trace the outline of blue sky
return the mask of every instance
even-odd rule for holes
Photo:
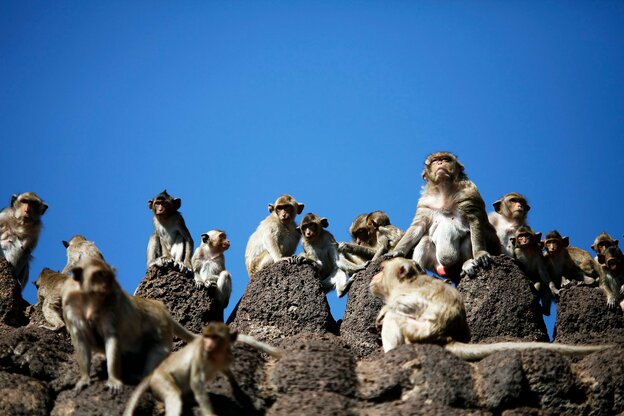
[[[604,230],[620,238],[623,232],[622,156],[624,148],[624,7],[621,2],[280,2],[11,2],[0,2],[0,127],[5,173],[0,190],[8,205],[10,194],[34,190],[50,205],[31,269],[31,282],[43,267],[62,269],[66,257],[61,241],[79,232],[95,242],[118,273],[125,290],[132,292],[145,272],[145,250],[153,227],[146,201],[165,188],[182,199],[182,212],[197,244],[201,233],[217,228],[226,230],[233,244],[226,257],[234,282],[230,311],[248,282],[243,259],[246,240],[267,213],[266,206],[280,194],[289,192],[306,205],[305,211],[328,217],[331,230],[339,241],[349,240],[348,226],[356,215],[378,209],[386,210],[395,226],[407,227],[413,215],[422,182],[420,175],[426,154],[446,149],[457,153],[488,205],[510,190],[525,194],[531,202],[530,223],[538,232],[556,229],[571,237],[572,244],[588,250],[595,235]],[[328,294],[335,317],[341,317],[345,303]],[[36,289],[30,284],[24,296],[33,303]]]

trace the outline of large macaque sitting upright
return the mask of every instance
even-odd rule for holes
[[[303,211],[305,204],[299,204],[291,195],[283,194],[272,204],[268,204],[269,215],[259,224],[256,230],[250,237],[247,244],[245,254],[245,263],[249,275],[252,279],[254,274],[263,268],[280,261],[286,260],[294,254],[301,236],[296,227],[295,217]]]
[[[501,245],[494,228],[488,221],[484,202],[476,186],[464,173],[464,167],[453,154],[446,152],[436,152],[427,157],[422,175],[426,182],[417,205],[416,213],[411,225],[390,255],[395,256],[406,256],[414,248],[413,259],[424,269],[434,271],[439,275],[457,282],[462,275],[475,276],[477,266],[490,266],[490,255],[501,254]]]

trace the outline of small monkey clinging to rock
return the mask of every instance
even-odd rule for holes
[[[220,230],[212,230],[201,235],[201,245],[196,249],[192,258],[192,262],[196,285],[216,288],[217,299],[222,307],[226,308],[228,304],[232,289],[231,274],[225,269],[225,261],[224,252],[229,249],[230,243],[225,233]]]

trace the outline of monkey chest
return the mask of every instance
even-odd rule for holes
[[[464,236],[469,233],[469,226],[466,218],[462,213],[458,211],[445,212],[434,212],[431,221],[431,226],[429,232],[430,236],[437,236],[442,235],[449,236],[455,236],[459,237]]]

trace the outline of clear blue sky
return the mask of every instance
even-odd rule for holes
[[[508,191],[523,192],[531,202],[530,223],[538,232],[556,229],[570,236],[573,244],[588,249],[596,234],[604,230],[620,238],[624,231],[622,182],[624,125],[624,3],[613,1],[589,2],[321,2],[37,2],[7,1],[0,3],[0,121],[4,177],[0,191],[7,205],[11,194],[35,190],[50,205],[31,269],[31,282],[43,267],[62,269],[66,256],[61,241],[78,232],[95,241],[109,262],[115,266],[125,290],[132,292],[145,272],[145,250],[153,227],[146,201],[164,188],[183,199],[182,212],[197,244],[201,233],[215,228],[226,229],[233,244],[226,257],[234,282],[230,311],[248,282],[243,259],[246,241],[279,193],[292,193],[310,211],[329,218],[331,230],[338,240],[348,240],[348,225],[357,214],[378,209],[387,211],[393,223],[405,229],[411,220],[420,191],[423,158],[432,151],[449,150],[458,154],[488,205]],[[338,319],[345,305],[331,293],[327,296]],[[24,297],[34,303],[36,290],[29,284]]]

